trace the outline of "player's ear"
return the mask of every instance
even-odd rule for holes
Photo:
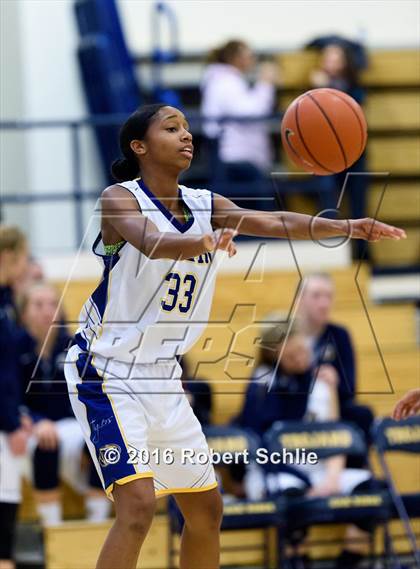
[[[147,146],[145,142],[140,140],[133,140],[130,142],[130,146],[133,151],[136,155],[140,156],[144,155],[147,151]]]

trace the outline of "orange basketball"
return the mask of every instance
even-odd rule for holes
[[[287,109],[282,120],[281,131],[283,147],[290,158],[296,165],[308,172],[319,175],[328,175],[340,172],[350,167],[361,155],[365,148],[367,140],[367,123],[363,112],[360,106],[353,98],[341,91],[329,88],[321,88],[308,91],[294,100]]]

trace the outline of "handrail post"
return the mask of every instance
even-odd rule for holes
[[[83,240],[83,212],[81,180],[81,158],[80,145],[79,128],[80,124],[76,122],[72,122],[70,126],[72,153],[72,170],[73,188],[75,224],[75,231],[76,249],[79,249]]]

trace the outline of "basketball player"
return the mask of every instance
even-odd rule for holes
[[[352,237],[377,241],[384,238],[399,239],[405,236],[403,230],[368,219],[344,221],[321,219],[290,212],[264,212],[242,209],[223,197],[206,190],[188,188],[177,183],[180,173],[189,168],[193,157],[192,137],[185,116],[178,109],[163,105],[152,105],[141,108],[129,117],[119,133],[123,158],[113,163],[112,171],[118,183],[103,191],[101,231],[94,244],[94,251],[103,258],[105,267],[102,281],[85,304],[81,314],[82,323],[76,335],[76,343],[69,351],[66,363],[66,376],[73,408],[82,428],[107,494],[115,502],[116,518],[100,554],[96,569],[133,569],[136,565],[140,548],[150,527],[157,497],[173,493],[185,519],[179,563],[182,569],[216,569],[219,565],[219,531],[222,515],[222,502],[211,461],[185,460],[186,448],[189,456],[209,452],[205,437],[182,389],[181,370],[175,356],[186,352],[200,336],[207,323],[214,290],[216,270],[223,255],[215,255],[216,250],[224,250],[231,257],[236,251],[233,239],[236,234],[298,239],[323,238],[346,235],[350,227]]]

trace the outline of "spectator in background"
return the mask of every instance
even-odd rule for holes
[[[299,323],[295,321],[291,326],[286,322],[281,322],[279,315],[273,315],[265,325],[262,333],[257,365],[246,394],[245,404],[240,417],[241,427],[250,428],[262,436],[277,421],[299,421],[310,422],[333,421],[339,419],[338,391],[338,374],[330,369],[328,375],[321,369],[315,379],[311,362],[311,351],[310,344]],[[345,467],[345,460],[343,456],[334,456],[320,461],[315,465],[304,464],[289,466],[279,466],[279,472],[269,472],[264,478],[261,468],[255,465],[246,472],[245,479],[246,495],[252,499],[263,499],[267,493],[271,495],[281,494],[293,497],[306,495],[312,497],[326,497],[336,494],[350,494],[358,490],[369,488],[373,480],[369,470]],[[338,562],[340,569],[355,568],[364,558],[366,548],[363,543],[354,543],[354,539],[367,539],[365,527],[348,526],[346,534],[346,544]]]
[[[24,402],[33,421],[33,433],[29,446],[32,464],[31,468],[39,517],[45,526],[59,524],[62,519],[59,484],[61,477],[80,493],[87,493],[86,507],[88,520],[98,522],[103,521],[109,516],[110,504],[103,491],[101,483],[91,460],[86,461],[85,445],[83,435],[71,409],[64,373],[64,362],[71,340],[61,317],[57,320],[61,323],[55,325],[59,304],[57,292],[52,286],[42,281],[29,287],[22,295],[20,309],[21,319],[25,329],[21,336],[21,363],[23,379]],[[89,464],[90,472],[83,475],[82,468],[83,460]]]
[[[290,328],[287,342],[283,345],[287,332],[289,324],[281,321],[282,315],[273,314],[267,317],[267,323],[263,325],[261,340],[256,366],[247,389],[243,408],[237,421],[241,427],[250,429],[261,436],[278,420],[301,420],[305,415],[313,378],[312,374],[310,350],[307,340],[295,324]]]
[[[354,349],[350,334],[344,327],[331,323],[331,313],[334,301],[335,291],[331,276],[319,273],[306,277],[303,282],[303,289],[299,306],[299,315],[305,332],[311,340],[314,353],[314,366],[319,368],[318,374],[322,374],[327,380],[334,381],[334,377],[338,375],[339,412],[341,419],[356,423],[364,432],[367,443],[370,443],[370,431],[373,420],[373,414],[369,407],[360,405],[355,402],[355,395],[357,391]],[[351,463],[355,466],[362,466],[359,462]]]
[[[39,282],[43,280],[45,275],[41,264],[34,258],[30,257],[28,261],[27,269],[23,277],[13,284],[13,293],[17,300],[26,289],[34,283]]]
[[[17,512],[21,497],[21,458],[25,451],[31,426],[29,418],[22,413],[21,408],[18,345],[19,331],[13,289],[14,284],[24,278],[28,263],[28,248],[25,236],[18,228],[1,225],[0,230],[0,478],[0,569],[10,569],[14,568],[13,555],[14,537]]]
[[[359,82],[359,71],[354,62],[354,56],[351,46],[344,43],[332,43],[322,48],[321,55],[321,63],[319,68],[312,71],[310,78],[311,85],[315,88],[330,87],[345,92],[362,105],[364,100],[364,91]],[[350,175],[347,180],[345,193],[350,205],[350,218],[363,218],[366,214],[367,177],[363,175]],[[339,190],[344,186],[348,172],[364,173],[366,169],[366,157],[364,152],[357,162],[347,170],[335,176],[337,186]],[[366,251],[366,245],[360,242],[354,242],[353,247],[357,258],[362,258]]]
[[[328,87],[343,91],[352,97],[361,105],[364,99],[364,92],[359,83],[358,70],[354,62],[354,57],[350,47],[344,44],[332,43],[323,48],[321,54],[321,63],[319,68],[312,71],[310,78],[311,85],[316,88]]]
[[[267,62],[261,66],[258,78],[253,86],[248,83],[247,75],[255,69],[256,59],[250,47],[244,41],[232,40],[211,52],[208,60],[209,64],[204,74],[201,85],[202,95],[201,112],[204,117],[219,119],[226,117],[247,118],[255,118],[264,117],[272,113],[275,100],[275,86],[277,74],[273,64]],[[258,197],[257,201],[247,202],[247,206],[272,210],[271,201],[273,194],[272,188],[267,179],[272,163],[272,152],[267,121],[238,122],[228,121],[221,123],[209,120],[204,125],[205,135],[213,142],[212,146],[222,163],[221,168],[212,168],[212,173],[216,176],[215,183],[219,180],[224,182],[223,188],[218,191],[231,198],[245,198],[252,192],[249,197]],[[270,197],[268,206],[259,198]]]

